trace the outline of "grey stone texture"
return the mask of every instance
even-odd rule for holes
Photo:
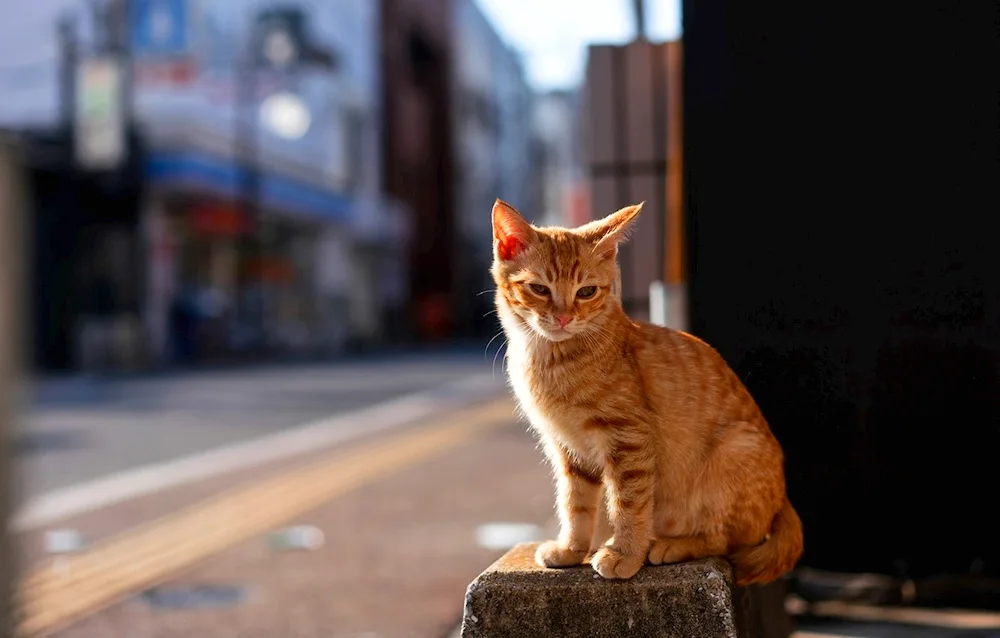
[[[722,559],[709,559],[668,566],[644,566],[636,576],[626,581],[602,579],[588,566],[564,569],[545,569],[534,562],[535,543],[526,543],[513,548],[470,584],[466,594],[462,632],[462,638],[617,638],[623,636],[638,638],[737,638],[739,621],[734,602],[731,566]]]

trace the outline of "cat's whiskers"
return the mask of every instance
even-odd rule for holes
[[[496,339],[504,334],[504,330],[502,328],[497,334],[492,337],[486,345],[484,352],[484,360],[488,354],[488,350],[490,346]]]
[[[605,347],[617,337],[612,330],[603,324],[595,323],[591,325],[591,329],[581,335],[586,335],[591,339],[587,342],[591,344],[595,352],[603,351]]]
[[[506,337],[498,348],[494,356],[492,367],[492,372],[494,380],[496,376],[496,364],[497,358],[499,354],[504,347],[508,345],[508,341]],[[504,358],[501,362],[501,374],[505,373],[504,372],[503,363],[506,359],[506,353]]]

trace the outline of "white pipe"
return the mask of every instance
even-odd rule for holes
[[[649,291],[650,315],[650,323],[661,326],[667,326],[667,290],[665,284],[660,281],[654,281],[650,283]]]

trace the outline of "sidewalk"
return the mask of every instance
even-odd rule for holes
[[[492,377],[490,366],[481,354],[368,359],[334,365],[305,365],[275,368],[255,368],[109,381],[70,383],[61,389],[62,399],[51,398],[26,413],[17,446],[18,462],[28,498],[107,475],[244,441],[417,393],[472,376]],[[502,376],[497,374],[496,391],[504,391]]]
[[[465,586],[503,552],[478,546],[475,528],[486,522],[548,523],[553,515],[550,476],[530,435],[512,420],[448,452],[348,493],[296,520],[293,524],[315,525],[326,535],[323,547],[311,552],[274,553],[260,537],[238,545],[171,581],[170,586],[195,585],[235,586],[243,589],[244,600],[228,606],[200,609],[167,609],[154,607],[142,596],[123,602],[56,634],[61,638],[229,636],[272,638],[401,637],[440,638],[452,630],[460,618]],[[163,513],[226,487],[222,482],[176,490],[69,521],[70,526],[99,537],[117,527],[114,518],[132,518],[131,524],[141,521],[140,511]],[[259,475],[229,476],[229,482],[258,480]],[[33,557],[41,558],[36,536]],[[307,461],[300,459],[285,468]]]
[[[120,394],[121,389],[135,383],[218,379],[236,375],[256,374],[277,375],[309,369],[326,369],[358,365],[411,364],[415,361],[427,362],[472,361],[483,359],[485,344],[477,341],[463,341],[442,345],[389,346],[358,353],[345,353],[320,359],[289,358],[257,361],[242,361],[231,363],[207,363],[194,366],[177,366],[133,372],[86,373],[82,372],[44,374],[31,377],[27,384],[27,407],[31,409],[48,407],[91,404]]]

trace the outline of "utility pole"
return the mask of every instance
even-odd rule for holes
[[[635,19],[637,32],[636,36],[637,40],[646,40],[645,6],[644,0],[633,0],[633,8]]]
[[[19,410],[18,400],[22,365],[25,356],[23,327],[25,309],[27,305],[24,293],[26,282],[24,251],[25,241],[24,225],[26,221],[23,165],[15,143],[5,136],[0,136],[0,527],[0,631],[0,638],[14,637],[17,628],[18,618],[15,594],[18,578],[18,565],[19,555],[14,538],[9,532],[9,523],[15,512],[19,497],[14,465],[14,442],[18,432],[16,420]]]
[[[241,197],[242,208],[249,224],[248,250],[250,263],[256,266],[249,274],[251,282],[256,280],[258,300],[255,310],[255,328],[258,334],[260,353],[263,356],[266,345],[266,304],[263,281],[264,241],[262,225],[263,221],[259,204],[260,194],[258,108],[258,59],[259,29],[256,19],[252,20],[242,56],[238,57],[236,79],[236,155],[237,165],[242,168]]]
[[[120,64],[123,76],[123,84],[121,93],[123,118],[127,134],[131,130],[133,110],[133,72],[131,40],[131,0],[111,0],[111,5],[107,11],[109,43],[111,52]]]
[[[75,29],[75,17],[71,14],[67,13],[60,18],[58,24],[58,35],[60,58],[60,81],[59,85],[60,117],[63,130],[71,133],[73,128],[75,113],[75,79],[78,57],[78,46]]]

